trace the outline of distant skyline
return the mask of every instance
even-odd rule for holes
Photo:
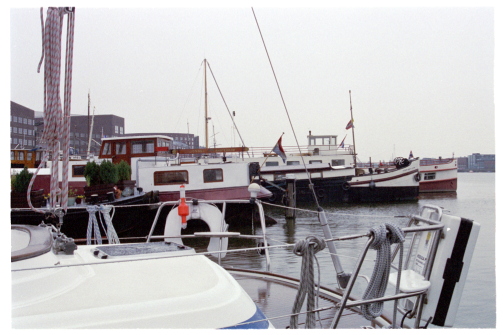
[[[347,135],[346,143],[353,143],[351,131],[344,128],[350,119],[349,94],[351,89],[357,151],[361,161],[389,159],[395,156],[408,157],[410,150],[418,157],[460,157],[474,153],[495,154],[495,112],[494,81],[495,43],[494,8],[486,7],[376,7],[278,8],[256,7],[255,11],[299,144],[306,145],[308,132],[319,135],[337,134],[339,142]],[[114,114],[126,118],[126,132],[189,132],[200,136],[200,143],[204,144],[203,58],[208,60],[212,73],[208,71],[209,127],[210,145],[229,146],[241,144],[228,114],[236,111],[235,121],[247,147],[273,147],[284,131],[283,145],[295,146],[295,139],[269,64],[252,11],[249,7],[189,8],[77,8],[72,98],[72,114],[87,114],[87,96],[90,91],[92,108],[99,114]],[[43,73],[35,73],[42,52],[39,8],[10,8],[10,100],[37,111],[43,110]],[[213,72],[229,110],[223,102],[212,78]]]

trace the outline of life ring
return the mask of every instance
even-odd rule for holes
[[[320,190],[319,188],[316,192],[318,198],[324,198],[325,196],[325,190],[320,188]]]
[[[418,173],[414,175],[414,179],[416,182],[420,182],[421,178],[421,177],[420,173]]]
[[[347,182],[344,182],[342,185],[342,189],[346,191],[350,189],[351,185]]]
[[[215,206],[207,203],[201,203],[195,204],[189,201],[187,204],[189,208],[189,215],[186,217],[188,222],[191,219],[199,219],[205,222],[208,226],[211,232],[226,232],[228,225],[225,223],[222,212]],[[167,217],[164,232],[164,236],[177,236],[181,235],[181,218],[178,214],[178,208],[174,207],[169,213]],[[213,252],[222,250],[223,251],[227,250],[228,244],[228,238],[211,237],[207,249],[209,252]],[[165,242],[171,242],[181,244],[183,243],[181,238],[165,238]],[[226,253],[220,253],[220,257],[225,257]],[[219,253],[214,253],[213,256],[218,257]],[[220,239],[222,243],[220,248]]]

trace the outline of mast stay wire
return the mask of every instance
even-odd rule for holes
[[[274,68],[262,33],[256,16],[252,6],[252,11],[257,27],[259,31],[264,48],[277,86],[290,126],[306,173],[309,183],[309,188],[311,191],[315,200],[318,212],[318,219],[322,228],[326,240],[332,240],[332,234],[327,219],[326,214],[322,207],[319,204],[318,198],[314,190],[314,186],[310,176],[303,156],[300,147],[286,104]],[[337,251],[333,242],[329,242],[327,245],[331,255],[332,262],[336,271],[338,283],[341,287],[345,288],[349,282],[350,274],[344,272],[342,265],[337,255]]]
[[[217,82],[213,72],[210,65],[208,61],[207,60],[207,64],[213,79],[219,92],[222,99],[229,115],[235,128],[236,129],[242,144],[242,146],[245,146],[244,141],[235,123],[234,119],[231,114],[230,110],[224,98],[221,90]],[[248,154],[248,156],[250,156],[249,152],[247,152]]]

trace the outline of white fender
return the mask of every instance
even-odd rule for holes
[[[199,203],[198,205],[188,202],[187,204],[189,208],[189,214],[187,217],[187,221],[191,219],[199,219],[204,221],[208,226],[211,233],[219,232],[223,232],[227,231],[228,226],[225,222],[222,212],[215,206],[207,203]],[[169,213],[166,220],[164,235],[167,236],[176,236],[181,235],[181,218],[178,214],[178,208],[174,207]],[[223,251],[227,250],[228,244],[228,238],[212,237],[207,249],[210,252],[222,250]],[[183,244],[181,238],[165,238],[165,242],[172,242],[180,244]],[[226,253],[220,253],[221,258],[225,257]],[[218,253],[215,253],[211,255],[218,258]],[[220,240],[221,242],[221,248],[220,245]]]

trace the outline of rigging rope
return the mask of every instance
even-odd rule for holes
[[[31,203],[30,194],[34,181],[40,169],[49,159],[49,154],[52,155],[50,190],[50,207],[55,208],[57,204],[67,211],[68,187],[69,145],[71,90],[73,56],[74,22],[75,8],[49,7],[47,11],[47,16],[44,27],[43,12],[43,7],[40,11],[42,31],[42,55],[36,72],[40,72],[42,62],[44,62],[44,130],[40,143],[46,143],[47,147],[41,163],[35,172],[30,182],[27,193],[28,202],[31,209],[38,212],[43,211],[35,209]],[[61,105],[60,86],[61,50],[63,19],[64,15],[68,15],[67,25],[64,94],[64,110]],[[63,154],[62,189],[59,188],[59,154],[60,144]]]
[[[307,294],[307,300],[306,307],[307,311],[305,327],[307,329],[312,329],[315,325],[315,316],[313,311],[317,306],[317,299],[315,304],[315,297],[318,298],[319,292],[320,282],[319,263],[318,266],[318,277],[317,292],[315,296],[314,269],[313,259],[317,261],[315,254],[325,248],[325,241],[314,236],[309,236],[304,240],[300,240],[295,244],[293,252],[297,255],[302,257],[300,286],[295,299],[290,320],[290,329],[298,329],[298,314],[301,309]]]
[[[374,239],[370,247],[371,248],[377,251],[375,266],[368,285],[363,295],[363,300],[383,297],[384,296],[388,280],[391,266],[391,244],[398,243],[402,245],[405,238],[403,231],[398,225],[387,223],[371,228],[370,232],[374,235]],[[362,314],[367,320],[372,320],[382,314],[384,305],[384,302],[377,302],[366,304],[361,306]]]

